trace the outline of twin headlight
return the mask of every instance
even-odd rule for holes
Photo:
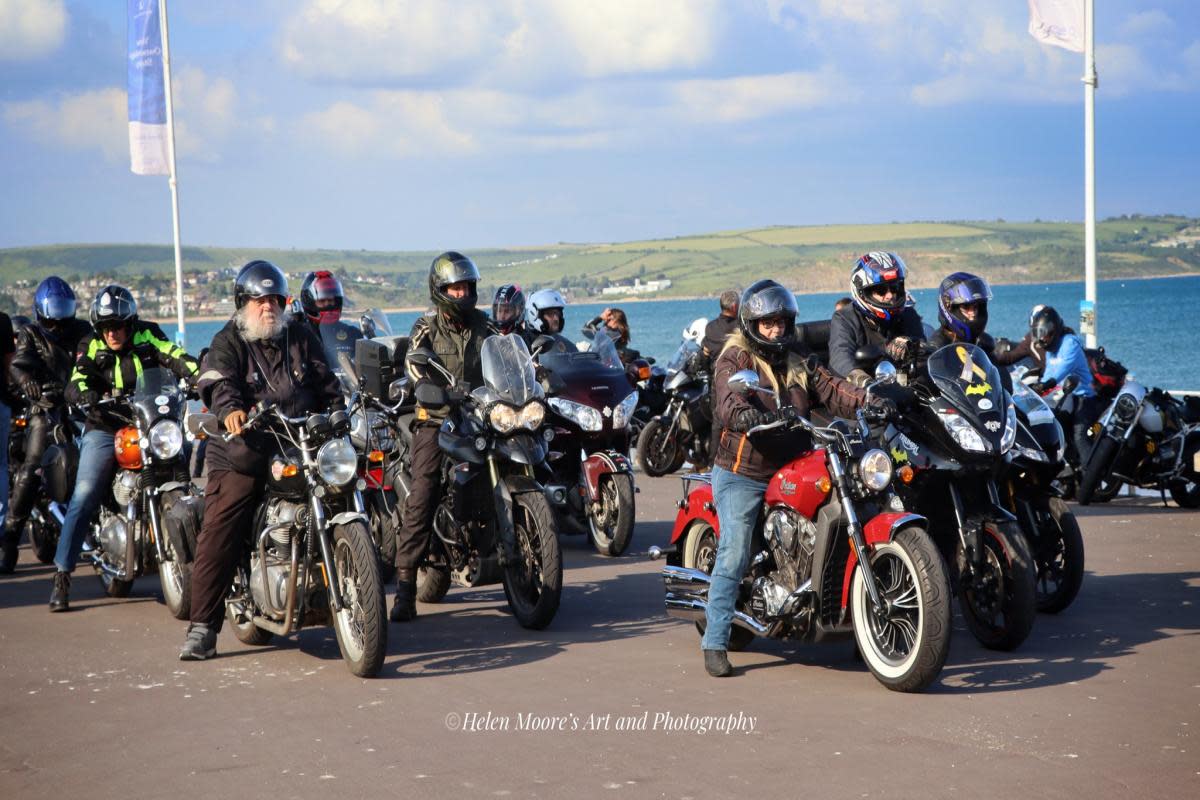
[[[535,430],[542,425],[545,414],[545,409],[541,402],[535,401],[527,404],[518,409],[501,403],[494,404],[487,413],[488,422],[496,432],[506,435],[520,428],[531,431]]]
[[[150,429],[148,439],[150,452],[157,459],[165,460],[173,458],[180,453],[183,445],[183,434],[180,425],[172,420],[161,420]]]
[[[554,397],[549,400],[550,406],[560,415],[576,424],[584,431],[595,432],[603,429],[603,418],[601,412],[596,408],[559,397]],[[627,427],[637,407],[639,396],[637,391],[632,391],[612,411],[612,428],[619,430]]]

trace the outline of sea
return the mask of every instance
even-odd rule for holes
[[[1098,284],[1096,308],[1098,342],[1111,357],[1125,365],[1136,379],[1146,385],[1185,391],[1200,391],[1200,275],[1170,278],[1102,281]],[[677,348],[683,331],[694,319],[715,317],[719,311],[717,298],[671,299],[568,305],[566,334],[582,340],[579,328],[609,305],[625,310],[631,329],[631,346],[665,364]],[[994,297],[989,306],[988,331],[994,336],[1019,340],[1028,329],[1030,310],[1039,303],[1057,308],[1069,325],[1078,329],[1079,307],[1085,289],[1081,282],[993,286]],[[835,302],[844,292],[797,295],[801,321],[829,318]],[[197,354],[225,323],[217,321],[187,322],[187,350]],[[936,289],[919,289],[912,292],[923,319],[937,327]],[[387,315],[395,333],[407,333],[420,312],[392,312]],[[164,330],[174,336],[176,325],[163,323]]]

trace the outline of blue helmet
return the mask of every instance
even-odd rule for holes
[[[62,279],[56,276],[52,276],[43,280],[38,286],[34,294],[33,309],[36,319],[41,323],[61,321],[74,318],[77,306],[76,295],[68,284]]]
[[[938,295],[939,311],[939,318],[943,327],[953,332],[958,340],[972,343],[976,342],[986,327],[988,319],[987,306],[993,295],[987,282],[981,277],[965,272],[957,272],[948,276],[941,284]],[[973,316],[968,316],[963,310],[963,306],[974,306]]]
[[[907,270],[903,261],[896,253],[874,251],[860,256],[852,270],[851,279],[851,295],[854,307],[864,316],[887,325],[895,320],[905,308],[907,297],[905,286]],[[889,289],[891,293],[891,299],[885,299]]]

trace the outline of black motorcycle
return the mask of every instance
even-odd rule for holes
[[[486,338],[482,346],[483,385],[466,394],[432,351],[424,348],[409,352],[409,361],[443,375],[447,388],[423,381],[415,390],[415,401],[426,407],[453,406],[454,410],[439,428],[439,446],[444,453],[442,499],[435,513],[429,544],[418,572],[417,597],[423,602],[436,602],[446,595],[452,580],[462,586],[475,586],[502,582],[509,607],[522,627],[542,630],[553,620],[562,596],[562,561],[554,515],[534,472],[547,455],[546,406],[528,349],[521,337],[511,334]],[[401,428],[408,448],[411,441],[408,415],[402,418]],[[407,480],[394,482],[403,497],[407,498]]]
[[[700,356],[700,346],[692,340],[685,339],[667,366],[667,375],[664,385],[668,398],[666,409],[647,423],[638,441],[637,452],[640,465],[647,475],[657,477],[677,471],[687,460],[701,470],[711,462],[712,418],[712,403],[707,360]]]
[[[73,470],[77,463],[78,455],[75,440],[81,430],[79,422],[61,405],[50,406],[51,397],[39,402],[50,423],[50,440],[37,472],[40,483],[23,532],[27,532],[35,556],[42,565],[52,563],[55,557],[62,524],[75,480]],[[30,419],[30,408],[14,406],[9,439],[10,496],[17,467],[25,461],[27,429]],[[45,477],[47,471],[54,472],[61,461],[61,469],[72,470],[50,486]]]

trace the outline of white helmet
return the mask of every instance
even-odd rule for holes
[[[540,333],[551,333],[545,329],[542,313],[547,310],[556,308],[561,311],[568,303],[559,291],[551,289],[545,289],[534,292],[529,298],[526,309],[526,320],[529,328]]]
[[[708,320],[704,318],[698,318],[683,330],[682,335],[683,339],[694,343],[700,345],[704,337]]]

